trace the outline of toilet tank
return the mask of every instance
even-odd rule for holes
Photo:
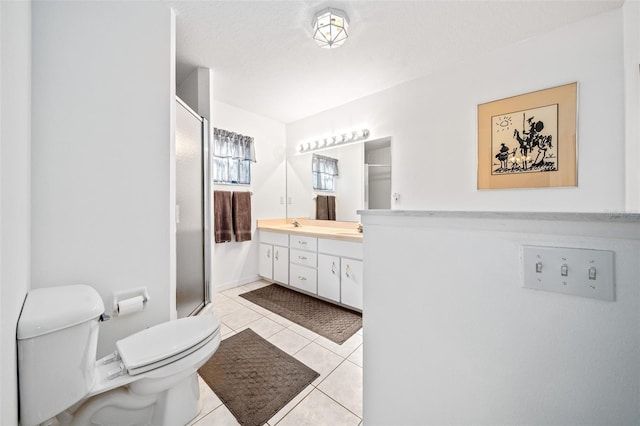
[[[103,301],[95,289],[86,285],[73,285],[56,287],[35,289],[28,292],[18,323],[17,331],[20,421],[23,426],[35,425],[53,417],[84,398],[93,384],[100,316],[104,311]]]

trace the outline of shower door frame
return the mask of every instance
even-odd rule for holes
[[[187,316],[197,315],[207,304],[211,303],[211,218],[212,214],[211,209],[211,174],[209,124],[207,119],[199,115],[192,109],[180,98],[176,96],[176,101],[188,112],[200,122],[201,148],[202,159],[201,164],[202,185],[201,198],[201,207],[202,219],[201,223],[202,235],[202,245],[201,250],[203,263],[202,270],[203,300]],[[176,265],[176,292],[178,287],[177,264]],[[176,314],[178,310],[178,301],[176,295]]]

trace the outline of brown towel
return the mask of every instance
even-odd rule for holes
[[[316,198],[316,220],[336,220],[335,196],[326,196],[318,195]]]
[[[237,241],[239,242],[251,240],[251,194],[247,190],[242,192],[233,192],[233,227]]]
[[[336,213],[335,196],[327,196],[327,202],[328,220],[336,220]]]
[[[214,230],[215,242],[218,243],[228,242],[232,241],[232,193],[228,191],[214,191]]]
[[[318,195],[316,198],[316,220],[328,220],[329,218],[328,213],[329,215],[328,206],[328,197],[326,196]]]

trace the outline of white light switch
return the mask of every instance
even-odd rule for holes
[[[615,301],[614,282],[614,252],[603,250],[532,246],[522,246],[522,254],[524,287],[534,289],[587,297],[611,301]]]
[[[561,276],[565,277],[568,276],[568,265],[564,264],[560,266],[560,272]]]

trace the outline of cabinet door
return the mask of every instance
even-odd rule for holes
[[[273,280],[280,283],[285,284],[289,284],[289,251],[288,247],[273,246]]]
[[[335,301],[340,303],[340,258],[336,256],[332,256],[323,254],[318,254],[318,295]]]
[[[341,258],[341,303],[360,309],[362,309],[363,304],[363,290],[362,261],[344,258]]]
[[[273,280],[273,245],[269,244],[260,243],[259,250],[259,275],[266,279]]]

